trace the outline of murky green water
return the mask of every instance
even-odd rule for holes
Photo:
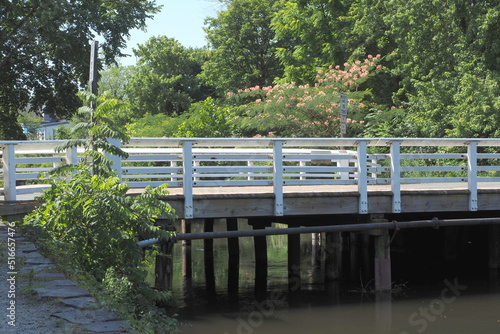
[[[240,238],[240,263],[238,293],[228,294],[228,268],[227,241],[223,239],[214,239],[214,268],[215,284],[206,284],[204,257],[204,244],[202,240],[192,242],[192,280],[182,279],[181,243],[175,245],[174,292],[179,302],[179,319],[187,325],[183,329],[183,333],[229,334],[306,333],[394,333],[398,334],[421,333],[500,333],[500,272],[486,269],[484,262],[471,259],[459,259],[457,268],[441,260],[421,261],[407,255],[393,254],[393,278],[396,285],[402,288],[400,293],[389,295],[378,295],[370,291],[373,286],[369,266],[356,272],[346,272],[341,281],[325,285],[320,260],[316,255],[317,246],[313,246],[311,235],[301,235],[301,289],[289,291],[287,264],[287,236],[267,237],[269,263],[266,292],[263,298],[256,298],[255,283],[254,246],[252,238]],[[214,230],[225,230],[225,224],[216,222]],[[201,231],[202,224],[193,224],[192,232]],[[239,222],[239,230],[249,228],[245,222]]]

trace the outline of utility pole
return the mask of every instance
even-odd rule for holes
[[[91,94],[97,95],[98,91],[97,81],[98,77],[98,71],[97,67],[98,59],[98,54],[99,42],[94,40],[91,44],[90,64],[89,83],[89,89]]]

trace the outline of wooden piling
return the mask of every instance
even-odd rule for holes
[[[491,225],[488,227],[489,249],[489,269],[500,269],[500,225]]]
[[[239,248],[239,239],[236,237],[227,239],[228,247],[228,294],[231,296],[238,296],[239,280],[240,253]],[[226,226],[228,231],[238,231],[238,223],[237,218],[226,218]]]
[[[172,289],[173,277],[173,248],[174,242],[172,238],[168,240],[161,240],[159,244],[159,253],[156,257],[155,270],[155,288],[163,291]],[[160,223],[159,225],[162,225],[165,230],[170,231],[175,231],[175,227],[172,225],[164,225]]]
[[[341,232],[326,232],[325,235],[325,281],[327,282],[334,281],[339,279],[341,274],[342,258],[342,237]]]
[[[191,240],[182,240],[182,278],[189,280],[192,278],[192,255]],[[181,219],[181,229],[182,233],[191,233],[191,225],[192,221],[188,219]]]
[[[374,243],[375,247],[375,264],[374,268],[375,274],[375,291],[391,291],[392,287],[391,259],[390,256],[390,247],[389,243],[390,241],[389,234],[387,230],[381,230],[378,235],[374,235],[375,241]]]
[[[257,300],[263,300],[266,298],[267,288],[268,264],[267,251],[267,243],[266,236],[254,236],[255,267],[255,296]],[[270,226],[271,222],[266,219],[250,219],[249,223],[253,228],[254,230],[265,229],[266,226]]]
[[[204,239],[204,264],[205,274],[206,288],[208,295],[215,295],[215,275],[214,264],[213,243],[213,239]],[[214,228],[214,218],[205,219],[204,224],[204,232],[213,232]]]
[[[301,269],[300,248],[300,234],[290,234],[287,236],[288,242],[288,277],[289,281],[288,286],[290,292],[299,292],[301,288],[301,280],[300,273]],[[288,227],[293,227],[292,225]]]

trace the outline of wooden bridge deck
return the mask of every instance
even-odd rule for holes
[[[262,186],[258,187],[213,187],[193,188],[194,218],[260,217],[267,216],[274,216],[274,195],[272,186]],[[284,216],[355,214],[359,212],[359,194],[355,185],[323,186],[285,186],[283,199],[284,211]],[[466,183],[434,183],[432,184],[407,184],[401,186],[401,213],[424,212],[469,212],[469,191]],[[392,212],[392,200],[393,196],[390,185],[369,185],[368,190],[368,214],[387,214]],[[490,183],[478,183],[478,211],[491,211],[500,210],[500,183]],[[172,188],[169,195],[164,198],[176,209],[179,218],[184,216],[184,197],[180,188]],[[141,189],[131,189],[130,194],[139,193]]]
[[[256,187],[205,187],[193,188],[193,196],[194,218],[260,217],[269,217],[274,216],[274,195],[272,186],[260,186]],[[305,186],[283,186],[283,196],[284,216],[358,214],[359,195],[357,185],[321,185]],[[401,185],[401,213],[426,212],[469,212],[469,192],[466,182],[455,183],[409,184]],[[390,214],[392,209],[392,193],[390,185],[369,185],[368,190],[368,214]],[[478,211],[500,211],[500,182],[479,182],[478,187]],[[31,203],[37,194],[19,195],[19,201],[6,203],[0,197],[0,215],[10,212],[17,214],[32,207]],[[179,217],[184,217],[184,198],[182,188],[170,188],[170,194],[164,198],[172,205]],[[144,189],[131,189],[128,193],[132,195],[141,193]],[[15,208],[17,202],[19,206]]]

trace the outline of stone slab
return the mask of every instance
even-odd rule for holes
[[[59,287],[45,288],[38,288],[34,289],[39,299],[44,298],[70,298],[79,297],[90,296],[87,290],[77,286],[57,286]]]
[[[62,300],[61,301],[62,304],[79,309],[84,309],[93,308],[97,306],[98,304],[94,297],[78,297],[76,298],[66,298]]]
[[[130,325],[127,322],[123,321],[109,321],[111,322],[97,323],[86,325],[84,325],[83,328],[91,332],[98,333],[121,333],[126,332],[130,329]]]
[[[42,257],[30,257],[32,258],[28,258],[25,262],[26,265],[40,265],[42,264],[53,265],[53,262],[46,258]]]
[[[77,285],[72,280],[66,279],[60,279],[58,280],[53,280],[45,284],[45,288],[52,288],[63,287],[72,286],[76,287]]]
[[[29,259],[30,258],[43,258],[43,257],[39,252],[35,251],[29,252],[24,252],[22,251],[18,253],[17,256]],[[16,249],[19,250],[19,248]]]
[[[31,244],[22,244],[24,245],[19,245],[19,247],[17,247],[17,250],[21,251],[19,252],[27,253],[36,252],[38,249],[35,245]]]
[[[47,269],[53,266],[53,264],[32,264],[28,266],[25,266],[19,270],[19,273],[28,273],[33,270],[35,272],[39,272]]]
[[[73,310],[65,312],[60,312],[52,314],[54,316],[65,320],[74,324],[85,325],[94,323],[99,322],[107,322],[118,321],[119,319],[115,313],[110,311],[106,309],[97,309],[95,310]]]
[[[66,278],[64,274],[60,272],[40,272],[35,275],[35,276],[37,279],[44,280],[61,280]]]

